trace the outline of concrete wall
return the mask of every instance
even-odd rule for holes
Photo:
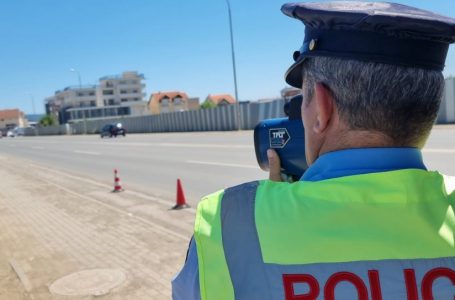
[[[445,81],[445,85],[444,94],[438,115],[437,123],[442,123],[440,124],[449,123],[455,123],[455,78],[447,78]]]
[[[237,121],[236,106],[232,105],[226,105],[218,108],[178,112],[155,115],[132,117],[119,117],[100,120],[94,120],[70,124],[46,127],[42,127],[34,129],[27,129],[25,134],[30,136],[39,135],[87,134],[95,134],[99,132],[103,125],[110,123],[121,123],[128,133],[176,132],[197,131],[228,131],[237,129]],[[257,103],[239,104],[240,110],[241,130],[253,129],[261,120],[272,118],[284,117],[283,107],[284,105],[284,100],[277,100],[264,103]]]

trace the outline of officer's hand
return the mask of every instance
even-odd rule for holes
[[[269,165],[270,170],[269,171],[269,180],[281,182],[279,181],[282,181],[281,174],[281,168],[280,159],[278,155],[275,150],[271,149],[267,149],[267,154]]]

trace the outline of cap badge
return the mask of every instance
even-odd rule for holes
[[[311,51],[315,49],[317,40],[316,39],[312,39],[309,44],[309,50]]]

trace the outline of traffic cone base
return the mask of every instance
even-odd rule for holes
[[[177,204],[171,208],[174,210],[177,210],[185,208],[189,208],[191,207],[187,204],[185,204],[181,205]]]
[[[176,200],[176,204],[172,209],[176,210],[179,209],[187,208],[191,207],[186,203],[186,201],[182,185],[180,179],[177,179],[177,191]]]

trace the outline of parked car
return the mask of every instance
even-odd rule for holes
[[[119,135],[125,136],[126,134],[126,132],[121,123],[116,123],[118,124],[107,124],[102,127],[100,134],[101,138],[104,138],[105,136],[112,137],[116,137]]]
[[[13,130],[8,130],[6,136],[9,137],[15,137],[16,136]]]
[[[25,129],[22,127],[17,127],[15,128],[14,128],[13,132],[15,135],[16,136],[24,136],[25,134]]]

